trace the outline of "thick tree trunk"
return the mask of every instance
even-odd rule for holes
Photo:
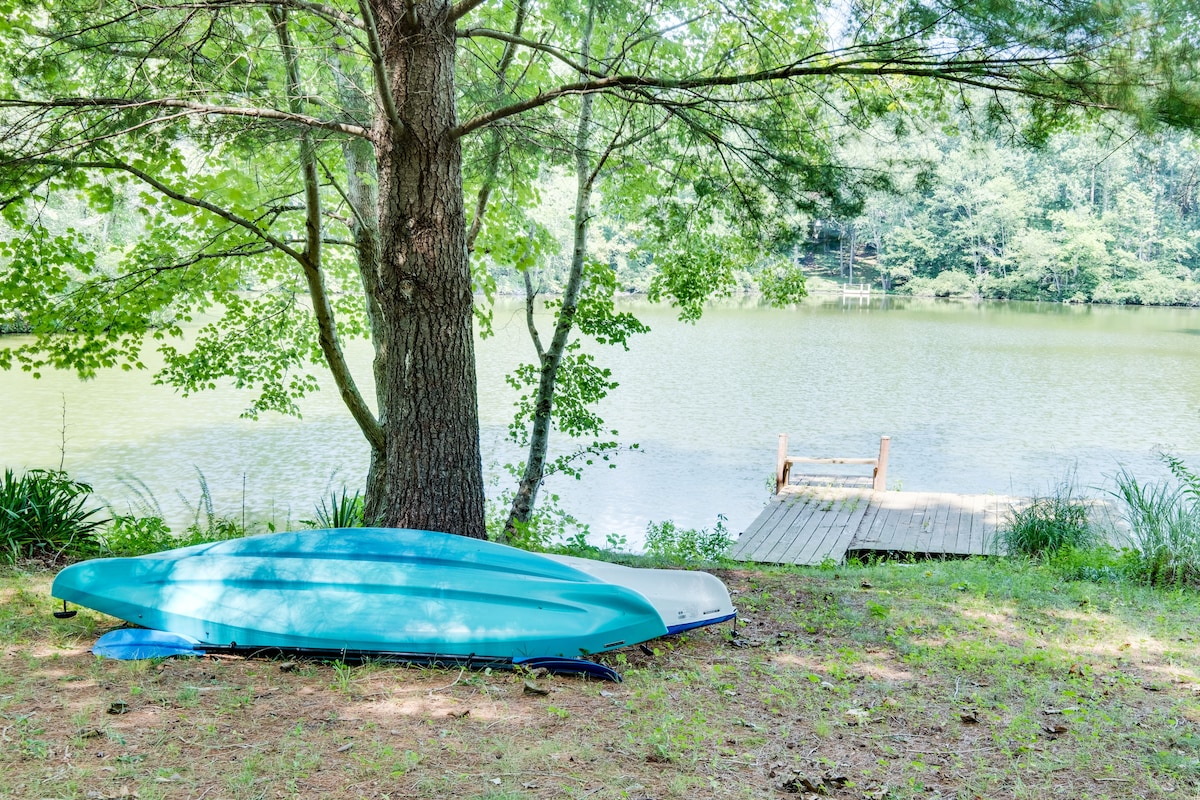
[[[445,0],[412,5],[373,1],[386,75],[396,117],[381,113],[376,131],[379,194],[380,264],[377,285],[379,329],[375,331],[380,419],[385,439],[383,453],[373,453],[366,512],[384,525],[443,531],[483,538],[484,503],[474,359],[471,286],[466,253],[460,144],[449,134],[456,124],[454,74],[455,35]]]

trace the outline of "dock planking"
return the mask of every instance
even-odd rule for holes
[[[785,486],[737,541],[731,554],[734,559],[767,563],[814,565],[830,560],[841,562],[848,553],[877,552],[967,556],[994,553],[996,531],[1008,517],[1009,509],[1027,502],[1023,499],[998,495],[965,495],[929,492],[874,491],[867,486],[839,486],[819,485],[808,482]]]

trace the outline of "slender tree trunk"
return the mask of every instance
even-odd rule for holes
[[[587,247],[587,237],[590,221],[590,199],[594,181],[588,149],[591,136],[593,95],[585,94],[580,98],[580,110],[575,143],[577,190],[574,219],[572,261],[557,318],[555,330],[549,347],[543,352],[531,312],[527,316],[531,336],[536,344],[541,367],[531,423],[529,451],[505,527],[505,538],[512,538],[518,526],[529,522],[544,475],[551,427],[554,396],[560,365],[573,328],[582,286]],[[581,50],[586,63],[590,50],[595,8],[595,1],[589,3]],[[531,286],[527,279],[527,305],[532,303]]]
[[[380,238],[377,218],[378,200],[374,155],[370,143],[360,139],[349,139],[343,146],[343,155],[346,168],[346,195],[354,216],[351,226],[366,302],[372,342],[377,342],[382,334],[385,323],[385,317],[380,306],[377,286],[380,275]],[[383,518],[383,501],[386,490],[380,479],[387,474],[385,448],[372,445],[367,481],[367,502],[363,521],[369,525],[379,524]],[[385,417],[384,395],[379,389],[387,384],[387,349],[376,346],[373,370],[376,387],[377,420]]]
[[[380,421],[384,434],[382,453],[374,453],[365,512],[385,525],[450,532],[484,538],[484,496],[480,450],[472,320],[472,293],[466,250],[460,144],[450,133],[456,122],[454,74],[455,34],[446,0],[415,4],[372,1],[387,83],[382,89],[385,108],[390,100],[395,112],[379,115],[376,131],[379,196],[380,258],[377,291],[380,325],[375,334]]]

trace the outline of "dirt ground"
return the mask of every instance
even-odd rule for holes
[[[1035,608],[956,586],[954,575],[939,567],[926,596],[913,591],[907,575],[891,586],[885,573],[721,572],[742,612],[739,621],[603,656],[625,678],[621,684],[547,675],[208,657],[131,663],[96,659],[87,648],[112,622],[101,618],[57,622],[40,637],[15,636],[0,655],[0,798],[185,798],[199,800],[258,798],[623,798],[634,800],[677,798],[1087,798],[1200,797],[1200,677],[1194,643],[1170,624],[1139,626],[1140,611],[1110,599]],[[5,600],[48,615],[38,590]]]

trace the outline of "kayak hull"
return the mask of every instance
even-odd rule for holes
[[[585,656],[667,635],[667,627],[656,608],[637,591],[603,581],[571,566],[503,545],[444,534],[400,529],[361,528],[280,533],[194,546],[136,558],[96,559],[67,567],[54,579],[53,596],[144,627],[191,637],[203,646],[426,653],[432,655],[511,659]]]

